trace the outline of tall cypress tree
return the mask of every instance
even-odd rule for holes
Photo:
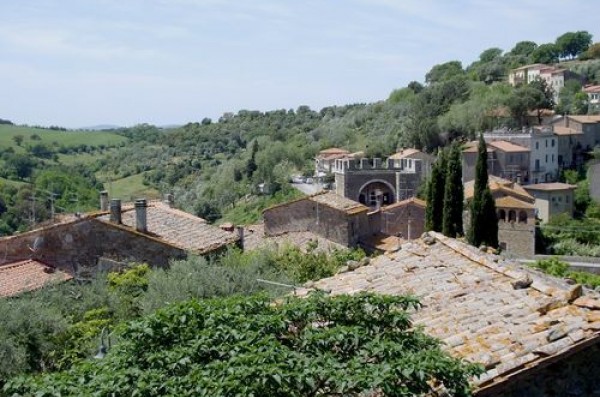
[[[445,180],[443,204],[443,215],[442,230],[444,235],[454,238],[463,234],[463,208],[464,194],[462,180],[462,171],[460,146],[456,142],[451,145],[448,157],[445,172]]]
[[[474,189],[474,193],[471,204],[470,221],[470,225],[468,235],[468,240],[472,245],[477,246],[484,244],[494,247],[498,247],[498,226],[495,203],[488,185],[487,154],[487,148],[483,137],[480,133],[477,162],[476,163]]]
[[[437,160],[434,165],[433,165],[427,190],[426,224],[426,230],[441,232],[443,224],[443,204],[445,179],[446,157],[444,151],[439,151]]]

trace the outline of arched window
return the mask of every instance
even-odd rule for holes
[[[527,223],[527,213],[525,211],[521,210],[520,212],[519,210],[519,215],[518,222],[521,223]]]
[[[514,210],[510,210],[508,213],[508,221],[511,222],[516,222],[516,212]]]
[[[506,221],[506,213],[504,209],[500,209],[498,212],[498,220],[503,221],[503,222]]]

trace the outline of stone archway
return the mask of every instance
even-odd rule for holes
[[[394,203],[396,197],[395,190],[392,185],[385,181],[381,180],[372,180],[365,184],[359,189],[358,200],[361,203],[370,207],[378,207]]]

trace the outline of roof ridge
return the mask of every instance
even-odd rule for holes
[[[576,284],[568,290],[559,290],[545,281],[544,278],[550,278],[546,275],[543,277],[530,271],[527,271],[522,268],[509,268],[499,265],[496,261],[488,260],[487,254],[479,255],[475,254],[470,248],[474,248],[454,239],[447,237],[440,233],[429,231],[427,233],[445,246],[472,261],[510,278],[517,280],[528,278],[532,280],[530,287],[550,297],[559,300],[552,303],[565,305],[569,303],[573,300],[581,296],[582,288],[581,284]]]

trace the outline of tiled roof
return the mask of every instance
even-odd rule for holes
[[[550,67],[549,65],[538,63],[534,64],[531,64],[522,66],[518,68],[513,69],[513,71],[523,70],[528,69],[541,69]]]
[[[225,245],[233,243],[239,239],[237,233],[224,231],[218,227],[207,224],[205,220],[185,212],[172,208],[160,202],[148,202],[147,211],[147,225],[148,235],[155,237],[173,246],[198,253],[210,252]],[[135,230],[135,209],[131,206],[122,206],[122,224]],[[108,214],[101,214],[98,219],[110,225]]]
[[[328,148],[330,149],[326,149],[319,152],[319,154],[347,154],[351,153],[347,150],[339,148]]]
[[[509,380],[511,376],[539,365],[598,337],[600,326],[600,295],[526,267],[497,256],[483,253],[476,248],[437,233],[430,233],[434,241],[417,240],[403,244],[398,251],[375,257],[368,265],[315,282],[307,286],[330,291],[333,295],[357,293],[363,291],[392,295],[410,294],[420,298],[423,307],[412,314],[414,325],[423,326],[426,333],[443,341],[443,347],[452,355],[483,364],[486,372],[471,382],[480,390]],[[304,296],[309,290],[299,290],[299,294]]]
[[[492,193],[499,191],[508,195],[510,195],[528,202],[533,202],[534,198],[519,184],[493,175],[488,175],[488,185]],[[474,193],[474,185],[475,181],[472,180],[464,184],[464,196],[467,200],[472,198]]]
[[[508,208],[525,209],[533,209],[536,207],[532,204],[524,201],[511,196],[504,196],[494,200],[496,207]]]
[[[326,149],[319,152],[316,158],[319,159],[331,159],[342,158],[350,156],[350,152],[348,150],[337,148],[329,148],[331,149]]]
[[[498,140],[497,141],[493,141],[488,143],[488,145],[500,150],[504,152],[528,152],[531,150],[527,148],[513,143],[508,141]]]
[[[559,126],[555,126],[554,125],[553,130],[555,134],[560,136],[567,135],[583,135],[583,132],[578,131],[572,128]]]
[[[388,205],[382,208],[382,210],[393,209],[393,208],[402,207],[407,205],[412,204],[425,208],[426,206],[426,201],[420,199],[416,197],[412,197],[399,202],[398,202]]]
[[[51,282],[61,282],[71,279],[72,275],[44,264],[35,260],[26,260],[0,266],[0,297],[5,297],[17,295],[21,293],[38,289]]]
[[[390,156],[389,155],[389,159],[395,159],[393,160],[403,159],[418,153],[421,153],[421,151],[417,149],[411,148],[407,148],[409,149],[404,149]]]
[[[368,207],[355,201],[349,199],[338,195],[332,192],[327,192],[323,193],[317,194],[308,197],[308,199],[314,202],[325,205],[332,208],[343,211],[350,214],[364,211],[368,211]]]
[[[592,86],[584,87],[583,90],[584,92],[589,93],[600,93],[600,85],[594,85],[596,86]]]
[[[478,141],[472,141],[465,144],[462,151],[464,153],[477,153],[478,151],[478,145],[479,145]],[[495,151],[495,149],[490,147],[489,145],[486,145],[486,149],[488,153],[496,152]]]
[[[600,115],[581,115],[577,116],[571,115],[566,117],[577,122],[585,124],[590,123],[600,123]]]
[[[547,183],[533,184],[523,187],[527,190],[537,190],[552,191],[573,190],[578,186],[569,184],[556,182],[554,183]]]

